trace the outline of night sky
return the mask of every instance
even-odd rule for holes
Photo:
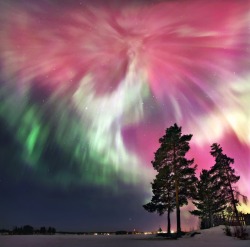
[[[210,168],[214,162],[209,153],[213,142],[219,143],[227,155],[235,159],[234,167],[241,178],[238,184],[240,191],[250,199],[250,0],[211,0],[129,1],[21,0],[0,1],[0,229],[29,224],[35,227],[52,226],[58,230],[79,231],[150,230],[166,229],[166,218],[146,212],[141,206],[151,199],[150,183],[155,175],[151,162],[159,145],[158,140],[164,133],[166,128],[175,123],[182,127],[183,134],[193,134],[188,158],[194,158],[198,167],[197,176],[202,168]],[[188,213],[189,206],[182,209],[183,229],[189,229],[197,225],[197,219]],[[240,209],[250,213],[250,204]]]

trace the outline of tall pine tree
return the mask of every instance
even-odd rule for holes
[[[189,143],[193,135],[182,135],[181,128],[174,124],[174,125],[166,129],[165,135],[159,139],[160,144],[160,148],[155,152],[155,158],[152,162],[153,168],[159,172],[165,167],[169,167],[169,170],[172,175],[172,179],[175,192],[175,206],[176,210],[177,230],[177,235],[181,235],[181,226],[180,207],[188,202],[187,199],[192,197],[195,190],[195,184],[197,180],[195,174],[196,166],[192,167],[194,160],[188,160],[184,157],[190,148]]]
[[[224,154],[222,149],[220,145],[216,143],[214,143],[211,147],[211,154],[215,159],[215,164],[212,166],[211,171],[214,180],[220,188],[221,194],[222,197],[232,206],[235,216],[238,225],[240,225],[239,214],[237,208],[238,203],[239,205],[239,196],[242,196],[244,204],[247,200],[246,196],[242,195],[234,186],[234,184],[235,184],[239,181],[240,177],[235,174],[235,170],[230,166],[234,163],[234,159],[231,158]]]

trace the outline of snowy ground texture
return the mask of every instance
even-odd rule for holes
[[[241,240],[226,236],[223,231],[224,226],[220,226],[206,230],[200,230],[201,234],[197,235],[193,237],[186,236],[180,239],[176,240],[165,240],[146,235],[105,236],[95,236],[73,235],[63,235],[45,236],[41,235],[19,236],[0,236],[0,246],[3,247],[127,247],[131,246],[140,247],[159,247],[163,246],[174,247],[220,247],[224,246],[229,247],[250,247],[250,239],[246,240]],[[250,233],[250,227],[248,227],[248,233]]]

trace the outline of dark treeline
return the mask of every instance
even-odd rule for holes
[[[168,236],[172,236],[170,232],[171,228],[170,214],[176,209],[176,215],[177,229],[176,233],[177,237],[182,236],[181,225],[180,208],[188,203],[188,201],[192,201],[195,207],[190,213],[200,218],[201,222],[201,228],[209,228],[221,224],[228,224],[242,226],[247,222],[238,211],[237,206],[240,205],[240,201],[247,204],[247,197],[241,194],[239,190],[235,185],[240,179],[233,168],[234,160],[226,155],[220,145],[216,143],[211,145],[210,153],[214,159],[214,165],[208,170],[203,169],[199,177],[196,177],[196,173],[197,165],[194,165],[194,159],[188,160],[185,156],[190,149],[189,142],[193,135],[182,135],[180,127],[176,124],[166,129],[165,135],[159,139],[160,147],[155,153],[154,160],[151,162],[154,168],[158,173],[151,184],[153,195],[151,201],[143,206],[148,212],[156,212],[161,215],[167,212],[167,226]],[[244,234],[242,228],[240,233]]]
[[[35,228],[29,225],[24,225],[26,226],[17,227],[17,226],[12,229],[14,230],[8,230],[4,229],[0,230],[0,233],[4,234],[17,235],[25,235],[40,234],[44,234],[51,235],[56,233],[56,229],[53,227],[40,227],[39,229],[35,229]]]

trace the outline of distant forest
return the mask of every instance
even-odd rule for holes
[[[47,228],[43,226],[38,229],[36,229],[33,227],[29,225],[25,225],[25,226],[18,227],[14,227],[13,230],[9,230],[3,229],[0,230],[0,234],[5,234],[20,235],[24,235],[41,234],[52,235],[56,233],[56,229],[53,227],[47,227]]]

